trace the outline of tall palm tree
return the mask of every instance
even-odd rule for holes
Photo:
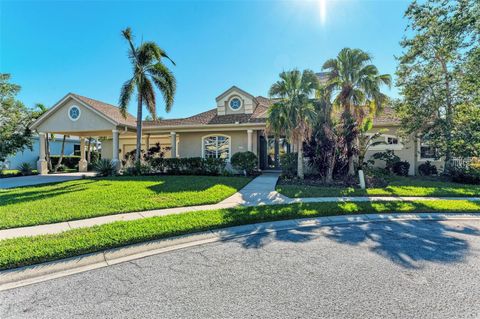
[[[297,145],[298,159],[297,176],[302,179],[304,178],[303,151],[303,143],[310,137],[312,130],[311,128],[316,116],[311,97],[313,93],[318,88],[318,80],[316,76],[312,71],[306,70],[303,73],[298,70],[285,71],[280,74],[280,80],[273,84],[269,91],[269,96],[278,99],[269,110],[267,122],[267,129],[273,132],[277,135],[285,135],[290,142]]]
[[[325,62],[322,69],[329,72],[327,87],[334,93],[334,98],[333,102],[335,106],[342,108],[342,120],[344,124],[344,134],[349,135],[346,139],[348,158],[348,175],[354,175],[354,158],[357,141],[358,130],[357,130],[358,122],[363,120],[367,111],[365,106],[370,106],[371,110],[376,113],[381,111],[386,101],[387,97],[382,93],[380,89],[382,85],[391,86],[391,76],[387,74],[380,74],[376,66],[371,63],[372,57],[367,53],[359,49],[344,48],[339,53],[335,59],[330,59]]]
[[[174,62],[155,42],[146,42],[135,48],[133,41],[133,36],[130,28],[127,28],[121,32],[129,45],[129,56],[133,69],[133,77],[123,84],[120,95],[119,106],[122,113],[125,117],[129,102],[135,90],[137,93],[137,134],[135,158],[136,163],[140,162],[142,139],[142,106],[145,106],[154,119],[156,119],[156,99],[154,86],[158,88],[163,97],[165,104],[165,109],[168,113],[173,105],[176,88],[176,80],[172,73],[163,63],[162,58],[166,58],[175,66]]]

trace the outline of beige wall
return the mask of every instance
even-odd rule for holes
[[[244,94],[240,91],[234,89],[226,95],[221,99],[217,101],[217,111],[219,115],[232,114],[245,114],[243,113],[249,114],[253,113],[254,107],[255,107],[255,103],[253,99],[247,95]],[[241,107],[237,110],[231,109],[229,105],[231,99],[236,98],[234,97],[241,99],[242,103]]]
[[[136,135],[120,135],[119,144],[120,150],[119,155],[119,159],[123,160],[126,153],[131,151],[136,148]],[[170,147],[171,143],[170,136],[150,136],[149,143],[150,147],[154,146],[156,143],[160,143],[161,146]],[[112,152],[113,146],[112,140],[110,137],[109,139],[102,141],[102,158],[111,159],[113,154]],[[142,139],[142,149],[146,150],[146,144],[147,136],[145,135]],[[165,151],[165,157],[171,157],[170,151]]]
[[[88,109],[79,103],[72,99],[67,101],[36,128],[40,132],[81,132],[104,131],[110,131],[115,128],[115,125],[104,119],[99,115]],[[81,111],[80,117],[75,121],[73,121],[69,118],[68,113],[69,109],[72,105],[76,105]]]
[[[247,130],[242,131],[224,131],[211,133],[201,132],[193,132],[183,133],[181,132],[177,133],[177,137],[179,140],[179,144],[178,149],[179,157],[202,157],[202,137],[209,135],[223,135],[230,136],[231,140],[231,152],[230,156],[237,152],[242,152],[248,150],[247,134]],[[253,131],[252,138],[252,150],[256,155],[257,151],[257,131]]]

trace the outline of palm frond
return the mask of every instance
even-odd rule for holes
[[[135,82],[135,78],[132,78],[124,83],[121,89],[121,91],[119,101],[119,106],[121,113],[122,114],[125,119],[126,117],[127,111],[130,100],[135,88],[136,83]]]

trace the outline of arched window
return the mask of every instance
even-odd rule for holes
[[[210,135],[202,137],[202,158],[222,158],[226,160],[230,160],[231,150],[231,140],[229,136],[223,135]]]

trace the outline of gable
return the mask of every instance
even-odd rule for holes
[[[50,114],[45,114],[45,117],[40,118],[38,124],[34,122],[34,127],[37,131],[44,132],[84,132],[105,130],[113,130],[116,126],[113,122],[106,119],[88,107],[71,97],[67,97],[61,104],[56,106],[52,109]],[[75,121],[69,116],[69,112],[72,107],[77,107],[81,113]]]
[[[220,115],[250,114],[254,112],[257,102],[254,97],[250,94],[234,86],[229,89],[216,98],[217,106],[217,114]]]

